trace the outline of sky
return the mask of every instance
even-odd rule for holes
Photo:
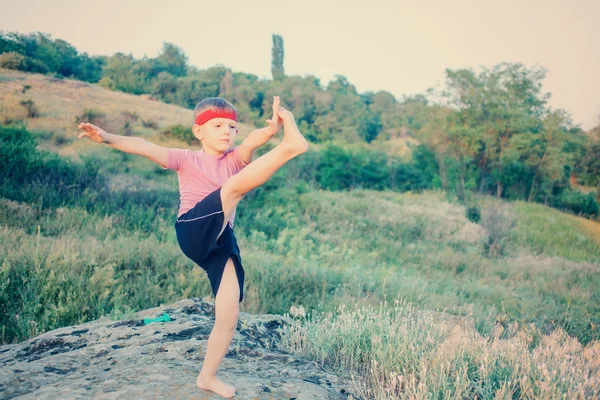
[[[427,0],[415,1],[349,0],[339,1],[317,0],[287,1],[246,0],[208,1],[105,0],[101,1],[69,0],[42,1],[38,0],[0,1],[0,31],[27,33],[39,31],[69,42],[79,51],[94,55],[111,55],[117,52],[130,53],[137,58],[158,56],[164,42],[174,43],[188,55],[188,63],[202,69],[216,65],[224,65],[235,71],[252,73],[264,78],[271,78],[272,33],[282,35],[284,42],[284,66],[286,75],[314,75],[325,85],[337,75],[344,75],[360,92],[386,90],[399,98],[425,92],[429,87],[443,88],[446,69],[491,67],[502,62],[519,62],[528,67],[540,66],[548,69],[542,90],[552,93],[551,108],[568,110],[574,122],[586,130],[600,124],[600,27],[600,0],[502,0]]]

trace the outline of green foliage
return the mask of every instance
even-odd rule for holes
[[[590,186],[596,186],[600,189],[600,141],[589,141],[585,148],[583,156],[576,168],[581,174],[581,182]]]
[[[182,49],[170,43],[164,43],[160,54],[156,59],[156,61],[159,65],[160,70],[176,77],[185,76],[187,72],[187,57]]]
[[[469,206],[466,211],[466,215],[468,219],[472,222],[477,223],[479,223],[481,219],[481,212],[478,206]]]
[[[531,250],[532,254],[543,254],[549,257],[554,257],[586,263],[600,263],[600,243],[591,235],[582,234],[581,225],[581,220],[567,214],[556,214],[557,211],[539,204],[516,201],[511,208],[517,222],[515,229],[510,232],[510,243],[512,247],[522,246]]]
[[[345,159],[357,156],[359,152],[323,148],[323,152],[310,152],[292,161],[262,187],[248,194],[238,209],[236,227],[248,274],[248,309],[254,312],[284,312],[294,303],[325,311],[356,298],[366,298],[376,302],[402,293],[409,301],[431,308],[473,303],[474,316],[502,317],[510,321],[522,319],[544,327],[550,318],[586,342],[595,337],[589,323],[597,324],[598,309],[584,299],[599,283],[589,265],[556,258],[543,261],[557,267],[539,269],[539,258],[529,264],[512,258],[542,245],[554,251],[566,251],[566,246],[556,244],[556,240],[570,236],[569,251],[561,254],[590,262],[598,262],[598,247],[591,241],[581,244],[581,234],[572,227],[559,227],[535,237],[535,228],[545,223],[528,219],[541,213],[531,210],[519,215],[519,226],[495,235],[504,248],[492,254],[486,233],[497,229],[488,220],[485,231],[465,218],[465,206],[447,203],[443,193],[427,192],[422,194],[375,191],[330,192],[314,189],[320,185],[318,170],[322,158],[335,167],[335,155]],[[37,151],[34,136],[12,127],[2,131],[2,158],[20,164],[20,172],[6,166],[0,177],[14,172],[1,183],[0,220],[6,228],[0,239],[10,251],[1,256],[0,315],[4,341],[20,340],[51,329],[129,310],[138,310],[183,297],[210,294],[209,284],[196,267],[179,253],[172,225],[178,201],[176,180],[171,175],[168,185],[161,175],[136,175],[130,155],[109,151],[79,172],[83,177],[99,167],[112,176],[128,170],[137,187],[107,190],[101,173],[82,191],[74,170],[87,164],[49,163],[44,152]],[[40,171],[52,177],[59,173],[75,195],[50,203],[37,195],[52,196],[60,182],[38,180]],[[362,167],[375,171],[361,175],[378,182],[378,170],[386,165],[376,158]],[[12,179],[19,183],[18,198],[5,189]],[[568,217],[547,209],[558,222]],[[574,296],[567,315],[565,303]],[[496,311],[504,304],[507,316]],[[30,186],[35,188],[33,195],[25,196]],[[573,295],[572,286],[583,288]],[[565,232],[558,239],[555,231]],[[515,231],[526,234],[516,238]]]
[[[277,80],[281,79],[285,76],[283,63],[284,61],[284,51],[283,36],[274,34],[272,36],[273,43],[272,52],[272,64],[271,68],[273,79]]]
[[[147,92],[146,87],[146,79],[142,72],[139,64],[134,59],[132,55],[126,55],[121,53],[117,53],[113,56],[108,58],[102,69],[102,84],[107,85],[112,89],[135,94],[141,94]]]
[[[399,190],[419,190],[423,188],[440,188],[463,200],[473,192],[492,194],[502,198],[551,204],[590,217],[596,217],[594,201],[562,193],[570,187],[569,176],[575,177],[581,184],[600,187],[597,145],[571,122],[569,114],[561,110],[551,110],[548,104],[549,95],[541,90],[547,71],[541,67],[528,68],[518,63],[502,63],[491,68],[446,70],[446,89],[441,93],[443,101],[432,103],[431,90],[399,101],[386,91],[360,93],[346,77],[338,75],[324,88],[315,76],[285,76],[283,68],[283,38],[273,34],[273,80],[259,79],[256,75],[231,71],[222,65],[202,70],[187,65],[187,57],[181,48],[165,42],[157,57],[136,59],[130,54],[117,53],[109,57],[89,57],[66,42],[41,33],[26,35],[3,32],[0,36],[0,65],[30,71],[50,73],[95,82],[107,88],[136,94],[149,93],[166,102],[192,108],[204,97],[225,96],[237,106],[241,121],[261,127],[271,115],[271,100],[275,94],[281,96],[285,107],[293,112],[299,127],[308,140],[319,143],[359,144],[407,138],[409,143],[415,138],[421,145],[412,148],[412,162],[405,164],[384,155],[375,155],[365,148],[325,150],[319,157],[320,168],[312,172],[303,167],[295,169],[320,187],[335,190],[344,190],[358,187]],[[162,132],[192,144],[196,140],[187,128],[169,127]],[[134,134],[132,122],[126,121],[120,132],[126,135]],[[102,117],[83,115],[79,120]],[[157,125],[142,121],[155,129]]]
[[[278,171],[274,177],[262,187],[257,192],[276,190],[288,184],[294,185],[304,183],[308,183],[317,188],[334,191],[343,191],[363,188],[367,189],[401,191],[420,191],[431,187],[431,176],[424,158],[416,158],[413,162],[405,163],[399,159],[371,149],[362,147],[357,147],[353,149],[330,144],[318,151],[310,151],[301,157],[291,161]],[[258,155],[263,154],[269,147],[261,149]]]
[[[369,143],[376,139],[382,129],[381,117],[377,114],[367,114],[360,120],[360,124],[359,128],[364,138],[365,142]]]
[[[169,126],[164,128],[159,133],[167,137],[172,137],[187,143],[189,144],[198,143],[199,140],[195,137],[192,131],[190,126],[178,125]]]
[[[147,233],[154,229],[159,215],[168,215],[177,203],[176,189],[157,191],[141,191],[133,188],[115,193],[109,190],[104,175],[100,174],[101,164],[93,157],[82,157],[83,163],[78,164],[60,157],[56,154],[37,150],[35,137],[21,126],[0,126],[0,155],[5,162],[0,167],[0,197],[33,204],[40,210],[65,206],[80,206],[91,212],[104,213],[111,213],[130,229],[140,229]]]
[[[37,151],[34,137],[22,127],[10,126],[0,127],[0,156],[3,160],[0,177],[0,196],[13,200],[37,204],[41,207],[56,207],[67,204],[76,204],[84,193],[90,190],[97,191],[103,184],[102,180],[98,175],[98,168],[92,160],[87,159],[83,165],[75,164],[52,153],[41,152]]]
[[[0,54],[0,67],[10,69],[14,69],[21,70],[34,73],[45,73],[49,72],[49,68],[42,62],[38,60],[20,54],[15,52],[8,52]]]
[[[79,54],[73,46],[60,39],[53,40],[49,35],[37,32],[27,35],[23,35],[15,33],[0,33],[0,54],[0,66],[32,72],[45,73],[54,73],[61,76],[70,77],[91,82],[97,82],[101,76],[102,57],[95,57],[91,58],[85,53]]]
[[[509,241],[509,233],[512,231],[516,224],[515,218],[506,207],[502,206],[483,208],[480,219],[481,226],[486,229],[488,235],[488,239],[484,246],[486,255],[492,258],[496,258],[507,254],[507,245]]]
[[[571,211],[576,214],[588,218],[597,218],[600,214],[600,204],[596,198],[591,194],[585,194],[567,188],[558,195],[551,198],[551,205],[556,208]]]

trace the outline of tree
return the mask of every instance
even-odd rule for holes
[[[37,32],[33,37],[36,43],[34,54],[34,58],[46,65],[51,72],[59,72],[63,63],[63,59],[55,44],[51,39],[49,35]]]
[[[168,103],[171,103],[175,101],[175,93],[177,90],[177,85],[176,78],[168,72],[164,71],[159,73],[153,81],[153,88],[152,93],[159,95],[162,100]]]
[[[598,193],[600,198],[600,141],[590,141],[586,144],[585,153],[580,162],[579,169],[581,171],[583,180],[587,186],[595,186],[599,189]]]
[[[25,47],[20,38],[18,34],[9,32],[5,33],[0,30],[0,54],[2,53],[13,52],[18,53],[24,55],[25,53]]]
[[[507,151],[511,138],[515,135],[539,131],[542,127],[541,119],[548,113],[547,100],[550,95],[541,93],[541,82],[547,71],[542,68],[527,69],[521,64],[502,63],[491,69],[484,68],[478,76],[471,69],[446,70],[448,90],[444,94],[454,108],[462,113],[462,118],[471,127],[480,131],[483,150],[475,160],[482,171],[482,179],[488,174],[496,184],[496,196],[502,197],[504,185],[508,183],[510,176],[505,169]]]
[[[273,79],[276,80],[283,79],[284,75],[285,77],[283,62],[284,64],[284,49],[283,40],[282,36],[273,33],[272,38],[273,42],[272,53],[272,67],[271,67]]]
[[[512,158],[521,162],[527,169],[527,175],[532,177],[528,181],[529,186],[528,201],[533,201],[536,197],[536,190],[540,190],[545,198],[552,194],[553,187],[566,180],[565,171],[572,169],[575,157],[573,152],[568,151],[566,144],[571,140],[569,131],[570,121],[568,116],[563,110],[556,110],[542,119],[542,129],[536,132],[529,132],[513,136],[508,150],[513,153]]]
[[[480,156],[484,147],[483,140],[483,131],[481,126],[472,124],[468,110],[462,110],[455,111],[450,113],[447,118],[447,130],[449,142],[448,152],[457,162],[458,175],[457,184],[457,195],[460,200],[465,200],[467,185],[467,175],[473,165],[475,160]]]
[[[122,53],[117,53],[109,58],[103,68],[103,77],[102,81],[110,82],[114,89],[129,93],[140,94],[145,92],[145,75],[140,73],[138,65],[131,54],[127,55]]]
[[[178,47],[173,44],[165,42],[163,45],[162,50],[160,54],[157,58],[157,61],[161,64],[165,71],[176,77],[186,76],[187,72],[187,57],[181,48]]]
[[[228,98],[232,95],[233,91],[233,76],[230,70],[227,70],[224,76],[220,81],[219,96],[223,97]]]
[[[432,107],[429,118],[425,121],[422,129],[420,130],[418,138],[430,149],[434,156],[438,168],[438,172],[440,181],[439,184],[444,191],[449,190],[449,182],[447,161],[450,150],[450,136],[447,131],[446,126],[451,111],[447,108],[437,105]]]

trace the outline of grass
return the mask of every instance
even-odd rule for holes
[[[366,191],[335,193],[313,190],[301,194],[279,190],[266,195],[263,205],[252,199],[240,206],[237,229],[247,276],[245,311],[283,313],[293,304],[301,304],[308,309],[328,311],[350,300],[369,298],[372,303],[401,296],[417,306],[434,311],[468,306],[477,319],[489,315],[505,326],[512,322],[533,323],[546,334],[559,326],[585,343],[598,338],[599,306],[597,299],[600,267],[598,263],[530,253],[528,247],[538,242],[509,242],[509,255],[497,258],[487,258],[485,251],[486,234],[482,227],[467,220],[464,208],[446,201],[442,193],[430,192],[419,195]],[[60,267],[71,280],[60,284],[60,288],[71,301],[67,307],[78,308],[82,302],[95,311],[77,315],[71,324],[119,311],[119,307],[142,309],[190,295],[210,295],[210,289],[197,268],[178,251],[171,218],[155,214],[150,225],[144,203],[123,212],[88,211],[80,207],[65,207],[55,210],[41,210],[32,205],[3,200],[0,204],[1,227],[6,245],[1,260],[15,276],[5,289],[6,297],[24,278],[46,283],[35,296],[4,298],[9,305],[3,326],[12,327],[14,314],[28,315],[46,330],[58,327],[66,320],[39,317],[53,310],[41,310],[39,304],[51,305],[58,300],[54,297],[40,301],[55,283],[46,277],[68,253],[64,243],[69,243],[80,257]],[[89,278],[99,271],[115,277],[122,292],[115,292],[110,279],[88,288]],[[21,327],[2,337],[5,342],[30,337]],[[97,304],[91,294],[96,291],[113,293],[105,303]],[[94,261],[98,253],[112,254],[110,267]],[[591,247],[577,255],[592,259],[596,248]],[[160,193],[160,181],[148,182],[148,186],[155,186],[152,197]],[[489,333],[492,326],[478,326],[482,334]],[[559,219],[571,217],[551,209]],[[147,184],[138,178],[138,185],[143,188]],[[152,279],[145,274],[152,270]],[[34,306],[36,311],[25,311]]]
[[[360,396],[371,399],[410,399],[453,398],[485,399],[544,398],[597,398],[600,394],[600,341],[584,346],[559,327],[551,335],[544,335],[533,325],[510,324],[507,329],[497,324],[490,335],[483,336],[476,329],[476,320],[472,315],[451,319],[418,309],[402,299],[398,299],[391,304],[382,303],[376,306],[357,303],[340,307],[331,313],[314,313],[306,315],[302,308],[295,307],[290,310],[296,321],[286,328],[279,348],[314,360],[354,379],[355,389]]]

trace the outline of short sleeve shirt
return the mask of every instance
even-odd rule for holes
[[[195,151],[188,149],[169,148],[167,168],[177,171],[179,183],[180,199],[179,217],[187,212],[208,195],[219,188],[226,182],[228,178],[236,174],[247,165],[241,157],[238,147],[234,147],[221,156],[213,156],[206,153],[202,150]],[[232,228],[235,215],[235,209],[229,221]]]

